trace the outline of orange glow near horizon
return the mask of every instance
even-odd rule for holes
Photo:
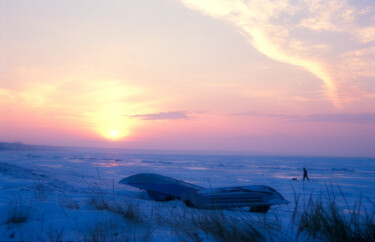
[[[104,138],[105,138],[112,141],[117,141],[122,139],[126,137],[127,135],[127,133],[123,131],[124,132],[120,132],[117,130],[112,130],[114,129],[110,130],[105,134],[103,134]]]
[[[98,134],[104,138],[110,141],[119,141],[129,137],[131,134],[131,126],[132,126],[129,121],[124,119],[123,115],[118,114],[114,113],[110,113],[106,112],[108,113],[101,113],[97,115],[94,116],[94,132]]]

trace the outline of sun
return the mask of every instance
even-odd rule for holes
[[[95,112],[89,114],[90,120],[91,118],[93,124],[92,129],[102,138],[109,141],[121,141],[128,140],[132,134],[134,127],[138,124],[133,120],[129,119],[122,113],[124,109],[121,105],[117,105],[113,104],[102,108]]]
[[[110,130],[109,133],[110,137],[115,138],[116,138],[120,135],[119,134],[118,130]]]
[[[113,141],[121,140],[122,139],[127,135],[125,131],[121,131],[117,129],[109,129],[104,136],[106,138]]]

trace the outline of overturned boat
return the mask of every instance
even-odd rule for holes
[[[139,174],[133,175],[123,179],[118,183],[124,184],[136,187],[147,191],[149,197],[157,201],[167,201],[177,199],[181,199],[182,194],[186,193],[193,192],[203,189],[202,187],[188,183],[168,177],[162,175],[150,173],[143,173]]]
[[[132,175],[120,181],[120,183],[146,190],[149,196],[156,201],[167,201],[175,199],[178,199],[184,202],[188,206],[203,209],[230,209],[248,207],[250,212],[255,212],[266,213],[271,205],[275,205],[288,204],[289,202],[279,193],[271,187],[258,185],[250,186],[225,187],[219,188],[205,188],[168,177],[157,174],[149,173],[142,173],[140,174]]]
[[[221,188],[204,189],[188,193],[184,193],[181,199],[187,206],[205,209],[229,209],[245,207],[249,207],[249,212],[255,212],[266,213],[271,205],[276,205],[287,204],[290,202],[282,197],[282,195],[272,188],[267,186],[255,185],[253,186],[225,187]]]

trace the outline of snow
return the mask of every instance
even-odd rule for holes
[[[295,194],[299,194],[304,204],[311,196],[318,197],[332,186],[336,192],[345,194],[345,199],[338,199],[339,205],[347,209],[346,203],[354,204],[360,200],[365,208],[371,209],[375,200],[375,158],[367,158],[256,156],[200,155],[146,154],[132,154],[113,152],[69,152],[37,151],[29,152],[1,151],[0,159],[0,240],[15,241],[25,240],[29,241],[52,240],[59,238],[63,240],[92,240],[92,236],[102,236],[120,241],[127,240],[175,241],[182,238],[177,228],[169,225],[162,219],[172,219],[192,210],[179,201],[159,202],[150,200],[145,191],[118,183],[122,178],[139,173],[156,173],[208,188],[227,186],[267,185],[281,193],[283,197],[292,203],[288,205],[272,206],[270,212],[264,215],[246,213],[254,218],[265,216],[272,220],[276,215],[283,225],[284,234],[288,234],[287,228],[295,205]],[[109,209],[100,209],[97,202],[104,200],[113,208],[126,205],[138,211],[142,219],[126,218],[120,213]],[[26,216],[26,220],[18,223],[9,222],[13,213]],[[307,167],[311,181],[302,182],[302,167]],[[205,241],[214,240],[211,235],[200,231],[198,235],[199,239]],[[225,211],[225,214],[232,216],[243,216],[241,211]],[[291,178],[297,178],[296,182]]]

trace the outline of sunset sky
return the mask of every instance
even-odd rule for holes
[[[146,149],[230,151],[267,152],[310,155],[375,156],[375,0],[369,0],[177,0],[66,0],[62,1],[40,0],[0,0],[0,141],[18,141],[31,144],[38,144]]]

